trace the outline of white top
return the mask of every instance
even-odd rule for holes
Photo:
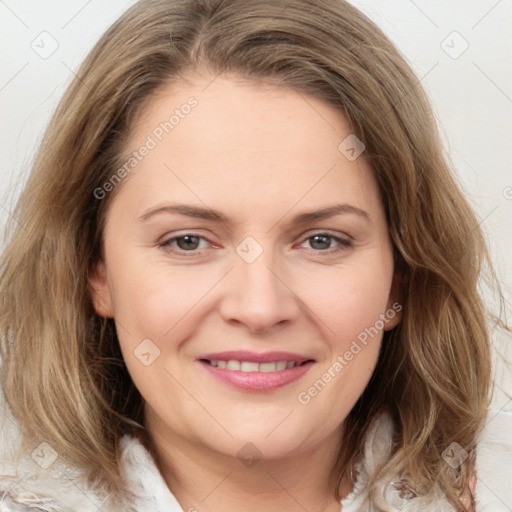
[[[65,466],[49,445],[43,444],[23,459],[16,468],[13,464],[12,454],[18,438],[18,429],[11,420],[7,419],[0,432],[0,512],[36,511],[55,512],[98,512],[117,512],[116,507],[109,506],[93,489],[81,487],[77,479],[78,471]],[[379,503],[370,503],[366,483],[375,466],[388,456],[391,445],[392,424],[389,416],[383,415],[376,419],[369,431],[364,450],[364,458],[356,469],[357,478],[353,490],[341,503],[340,509],[344,512],[450,512],[454,510],[440,493],[414,498],[401,497],[400,492],[392,483],[381,486]],[[476,512],[512,512],[512,411],[490,411],[487,426],[478,447],[477,464]],[[131,491],[137,496],[131,503],[131,507],[123,506],[122,512],[185,512],[170,491],[156,466],[152,457],[137,439],[128,435],[122,438],[122,467]]]

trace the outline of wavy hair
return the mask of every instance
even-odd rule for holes
[[[189,72],[232,73],[255,80],[265,80],[323,100],[343,114],[366,147],[365,153],[379,185],[402,284],[403,322],[384,335],[380,357],[370,383],[346,419],[344,447],[338,461],[339,482],[353,468],[362,447],[370,418],[387,409],[396,424],[392,457],[374,476],[369,486],[376,491],[378,481],[400,474],[419,495],[438,485],[458,510],[473,469],[476,444],[485,419],[491,391],[490,340],[486,312],[477,287],[482,264],[490,261],[479,224],[450,171],[426,95],[408,64],[379,28],[363,14],[344,0],[142,0],[131,7],[101,38],[84,61],[57,108],[38,151],[30,177],[18,201],[0,266],[1,381],[5,398],[26,435],[47,439],[65,460],[84,469],[90,481],[103,490],[122,492],[118,444],[127,424],[142,425],[143,400],[130,379],[121,356],[113,320],[99,317],[92,306],[88,276],[102,255],[102,235],[109,204],[123,183],[101,200],[93,194],[120,168],[131,128],[147,101],[174,80],[184,79]],[[455,471],[440,456],[454,439],[470,454],[467,460]],[[375,510],[380,510],[378,496],[373,496]]]

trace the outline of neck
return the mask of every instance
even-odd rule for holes
[[[232,510],[280,512],[284,510],[291,512],[340,512],[341,506],[336,497],[336,475],[332,472],[335,466],[341,435],[327,439],[319,446],[306,450],[299,450],[292,456],[275,460],[261,460],[244,463],[236,457],[217,452],[168,432],[157,431],[151,433],[153,452],[166,483],[184,510],[188,512],[216,512]],[[340,489],[342,497],[350,492],[352,485],[345,479]]]

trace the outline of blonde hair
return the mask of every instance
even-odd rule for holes
[[[339,481],[354,466],[367,431],[368,419],[389,410],[396,428],[393,455],[369,485],[374,490],[377,480],[401,474],[419,494],[437,485],[459,509],[459,498],[468,485],[478,437],[486,415],[490,392],[490,346],[485,310],[476,288],[482,263],[487,257],[485,243],[476,218],[449,171],[429,104],[415,74],[379,28],[344,0],[144,0],[134,5],[106,32],[87,57],[59,105],[43,139],[30,177],[12,216],[17,219],[1,261],[0,287],[1,377],[5,399],[27,434],[47,439],[65,460],[84,469],[98,487],[115,491],[123,488],[119,473],[119,443],[125,423],[142,424],[143,401],[127,372],[120,352],[113,320],[99,317],[92,306],[88,280],[95,263],[102,257],[102,233],[108,205],[123,183],[101,201],[92,192],[107,182],[121,165],[130,129],[149,98],[171,81],[183,78],[191,71],[207,70],[215,74],[232,73],[257,80],[267,80],[328,102],[350,121],[354,132],[366,147],[365,153],[380,188],[402,284],[403,321],[384,336],[379,362],[369,385],[346,420],[344,449],[339,458]],[[455,471],[440,456],[454,440],[470,454],[467,460]]]

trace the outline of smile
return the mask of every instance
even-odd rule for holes
[[[230,351],[211,354],[204,354],[196,361],[216,380],[230,387],[240,391],[263,392],[268,392],[276,390],[298,380],[315,364],[315,360],[302,355],[285,352],[277,352],[259,353],[244,351]]]
[[[206,360],[207,363],[214,367],[231,371],[240,371],[248,373],[253,372],[272,372],[281,371],[299,366],[301,365],[294,361],[280,361],[260,363],[249,361],[227,360],[229,361],[221,360]]]

